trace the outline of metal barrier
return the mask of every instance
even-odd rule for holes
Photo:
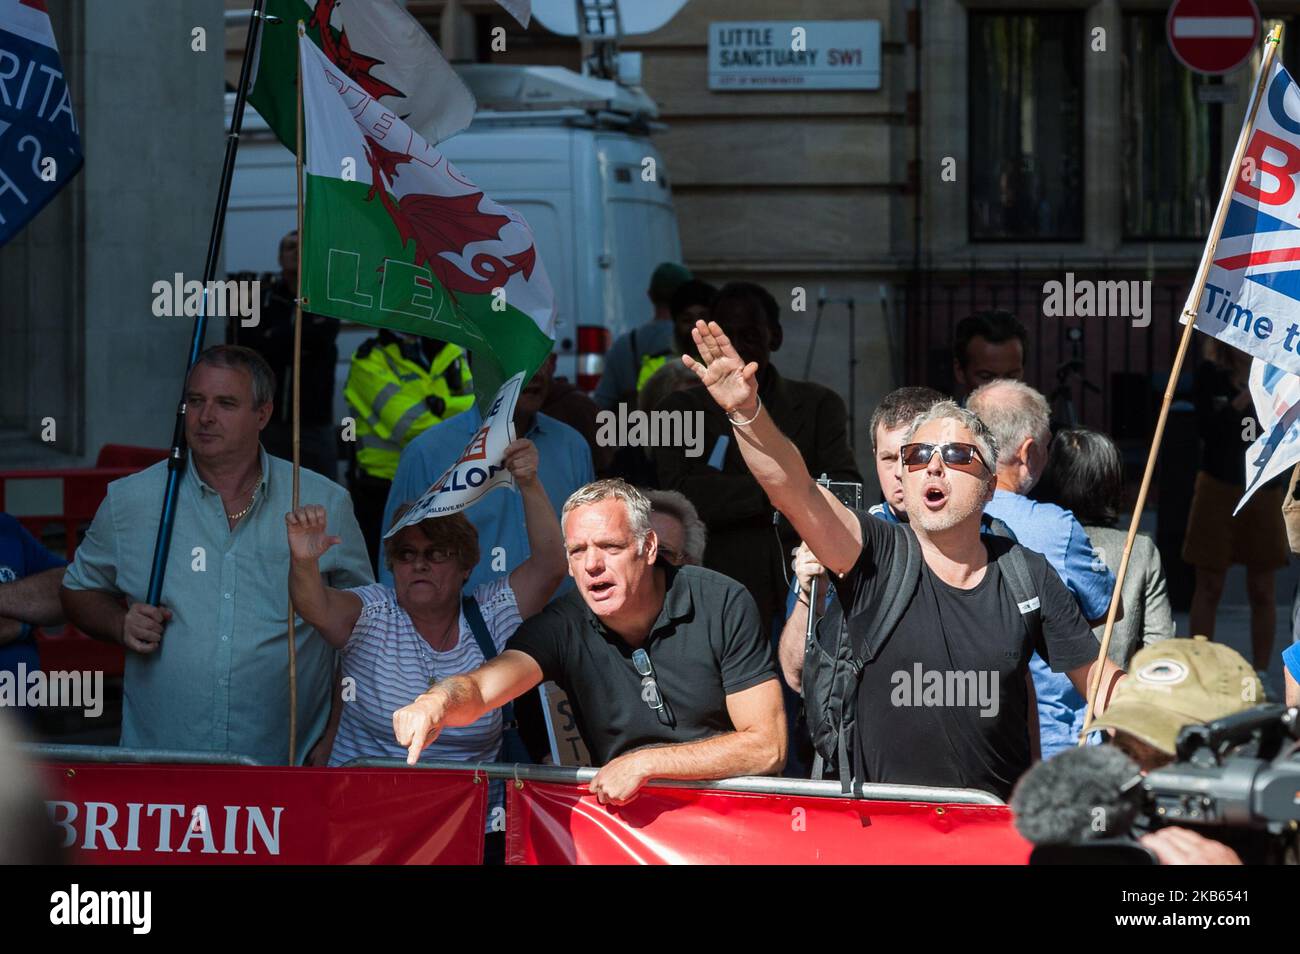
[[[1000,806],[1006,804],[990,793],[973,789],[877,783],[857,783],[851,795],[843,793],[839,782],[762,776],[750,776],[719,780],[690,780],[656,779],[651,783],[657,787],[827,798]],[[264,764],[248,756],[236,754],[41,743],[26,743],[18,748],[33,758],[71,762],[148,764],[233,765],[260,767]],[[382,758],[360,758],[345,763],[341,768],[408,768],[467,771],[493,779],[563,784],[586,784],[597,775],[597,768],[438,760],[422,761],[413,766],[400,759]]]
[[[1004,802],[990,793],[974,789],[870,783],[857,783],[851,795],[843,793],[839,782],[764,776],[749,776],[720,780],[693,780],[653,779],[650,784],[661,787],[760,794],[888,801],[912,801],[929,803],[1004,806]],[[598,772],[597,768],[495,763],[476,763],[449,761],[421,761],[415,766],[408,766],[404,760],[383,758],[351,759],[342,768],[399,768],[454,769],[474,771],[493,779],[567,784],[588,783]]]
[[[102,764],[166,764],[189,765],[232,765],[261,768],[264,764],[249,756],[234,753],[134,748],[107,746],[46,743],[21,743],[16,747],[24,754],[35,759],[69,762],[80,762]]]

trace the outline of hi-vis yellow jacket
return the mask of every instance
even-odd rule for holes
[[[374,337],[362,344],[353,355],[344,396],[356,414],[357,462],[362,472],[373,477],[390,481],[394,478],[402,448],[428,428],[469,408],[474,402],[472,383],[464,350],[455,345],[446,343],[427,366],[418,347]]]

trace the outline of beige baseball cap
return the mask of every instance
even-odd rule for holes
[[[1202,637],[1163,640],[1136,653],[1131,660],[1127,678],[1120,681],[1104,714],[1092,724],[1092,728],[1108,728],[1128,733],[1167,754],[1176,755],[1175,741],[1182,726],[1209,722],[1256,706],[1266,701],[1262,683],[1251,665],[1236,651]]]

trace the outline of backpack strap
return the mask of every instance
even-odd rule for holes
[[[1041,636],[1041,602],[1035,591],[1022,547],[1017,544],[1012,546],[997,558],[998,565],[1001,570],[1019,610],[1032,646],[1036,647]]]
[[[856,636],[849,628],[846,617],[841,613],[838,640],[849,640],[849,659],[855,686],[867,661],[875,657],[900,621],[916,591],[920,578],[923,555],[914,532],[906,523],[892,524],[897,528],[903,539],[892,549],[889,563],[876,566],[876,573],[887,579],[898,581],[897,585],[888,588],[865,626],[856,627]],[[844,694],[838,735],[837,760],[842,792],[852,794],[853,771],[849,748],[849,734],[844,728],[849,722],[849,708],[856,706],[857,692]],[[854,732],[862,728],[854,725]]]
[[[463,614],[486,662],[496,657],[498,653],[489,633],[478,603],[472,596],[463,596],[462,601]],[[503,728],[509,729],[515,726],[513,701],[507,703],[502,707],[503,717]]]
[[[856,628],[861,638],[855,639],[853,656],[859,668],[876,656],[903,616],[915,592],[920,579],[923,555],[914,532],[906,523],[893,524],[901,535],[901,546],[894,546],[890,564],[878,566],[876,572],[884,578],[898,581],[898,585],[890,586],[884,593],[867,625]]]
[[[1006,523],[1000,519],[984,513],[981,518],[981,531],[991,535],[1004,538],[1014,542],[1018,542],[1018,538]]]

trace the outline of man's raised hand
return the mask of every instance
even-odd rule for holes
[[[291,558],[295,560],[316,561],[333,546],[342,542],[340,537],[327,533],[327,513],[322,505],[306,505],[286,514],[285,519]]]
[[[683,361],[687,367],[693,370],[718,405],[729,414],[738,411],[751,411],[757,406],[758,384],[756,378],[758,364],[754,362],[745,363],[718,324],[701,320],[697,322],[691,333],[702,359],[698,361],[688,355],[683,355]]]

